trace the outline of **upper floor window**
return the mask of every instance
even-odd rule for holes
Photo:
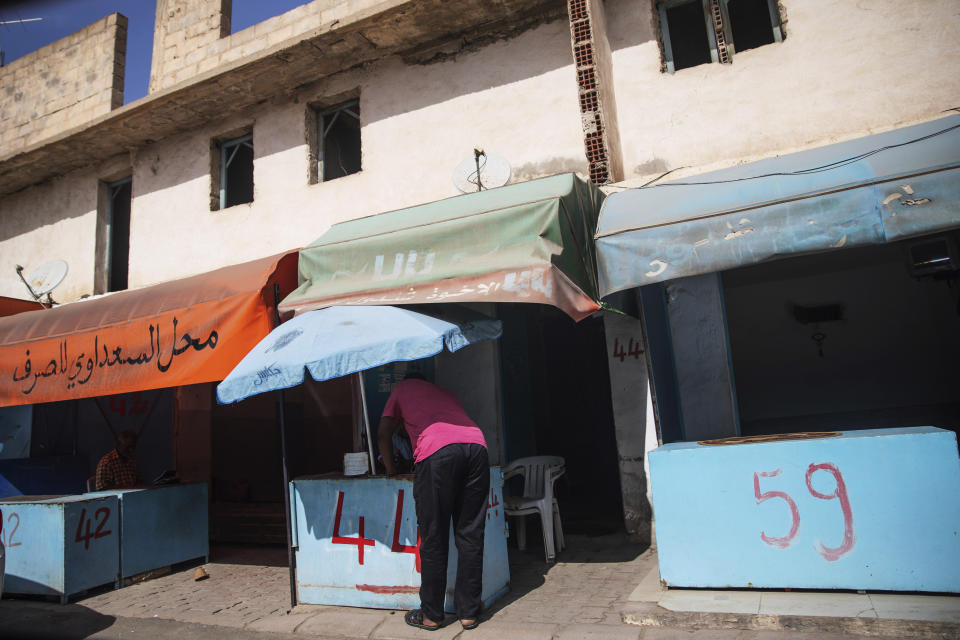
[[[253,188],[253,148],[252,133],[238,137],[220,141],[215,146],[215,156],[218,161],[218,171],[214,172],[215,187],[211,204],[219,204],[211,209],[222,209],[239,204],[252,202],[254,193]]]
[[[678,70],[711,62],[730,63],[734,53],[781,41],[783,37],[776,0],[662,0],[658,6],[667,72],[673,73]]]
[[[353,100],[319,112],[317,120],[318,125],[317,138],[318,145],[317,160],[317,174],[320,181],[326,181],[359,172],[361,168],[361,138],[359,100]]]

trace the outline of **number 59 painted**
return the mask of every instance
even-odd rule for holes
[[[822,463],[820,464],[810,464],[805,475],[805,480],[808,491],[813,497],[824,500],[838,499],[844,519],[844,533],[842,543],[837,547],[825,547],[820,540],[815,541],[815,549],[827,561],[836,561],[849,552],[854,547],[855,541],[852,512],[844,480],[838,468],[833,463]],[[753,476],[754,491],[758,506],[768,500],[777,498],[784,500],[789,508],[791,516],[791,526],[787,534],[781,537],[769,536],[761,530],[760,536],[764,543],[781,549],[789,547],[799,530],[800,520],[798,507],[792,497],[781,491],[772,491],[760,492],[760,478],[773,478],[781,475],[781,468],[773,471],[755,472]],[[814,473],[821,470],[830,473],[835,478],[836,488],[832,494],[821,493],[814,489],[811,483],[811,479]]]

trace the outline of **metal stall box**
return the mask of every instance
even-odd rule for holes
[[[409,609],[419,606],[420,562],[412,477],[345,477],[338,475],[296,478],[292,484],[298,599],[302,603],[397,609]],[[503,510],[503,475],[499,467],[492,467],[490,489],[486,518],[482,600],[486,607],[507,592],[509,581],[505,518]],[[451,533],[445,611],[453,612],[453,590],[456,571],[456,549]]]
[[[668,586],[790,588],[960,592],[960,464],[955,433],[931,427],[910,427],[830,433],[804,440],[763,435],[765,441],[723,445],[683,442],[665,445],[649,453],[660,577]]]
[[[117,490],[89,493],[84,496],[111,495],[119,499],[121,536],[120,545],[120,570],[122,578],[129,578],[145,572],[197,558],[207,559],[209,554],[207,485],[203,483],[187,483],[141,489]]]
[[[6,551],[6,571],[3,593],[59,596],[61,604],[70,596],[101,585],[117,583],[119,574],[119,504],[116,496],[68,496],[52,498],[24,496],[0,501],[0,508],[4,519],[3,534]]]

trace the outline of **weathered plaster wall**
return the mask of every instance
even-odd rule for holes
[[[647,433],[655,429],[649,397],[647,362],[641,321],[630,316],[604,312],[604,323],[613,412],[625,525],[627,532],[638,537],[644,544],[650,544],[652,512],[648,496],[649,488],[646,460]]]
[[[122,105],[127,24],[127,17],[114,13],[66,37],[39,49],[0,68],[0,155],[5,155],[79,126]]]
[[[730,351],[720,276],[715,273],[670,280],[666,285],[667,303],[679,398],[683,421],[684,440],[693,441],[739,435],[736,394],[730,362]]]
[[[456,195],[451,178],[453,169],[477,145],[505,157],[513,166],[515,181],[571,170],[585,173],[575,79],[566,24],[558,20],[503,41],[429,65],[409,65],[396,58],[338,76],[261,107],[246,117],[237,117],[156,143],[139,151],[134,162],[130,281],[133,288],[303,246],[320,236],[332,223]],[[316,185],[308,185],[308,152],[305,129],[309,105],[336,96],[359,94],[364,168],[359,173]],[[214,212],[209,211],[211,138],[253,126],[255,201]]]
[[[700,172],[714,165],[725,165],[824,144],[935,117],[958,104],[960,82],[960,3],[950,0],[839,2],[832,0],[783,0],[786,41],[735,54],[731,65],[708,64],[681,70],[671,75],[660,71],[659,27],[652,0],[609,0],[607,5],[626,178],[653,177],[669,169],[689,168],[670,177]]]
[[[15,271],[15,264],[23,265],[25,277],[43,263],[56,259],[66,260],[69,267],[67,277],[54,293],[54,299],[59,302],[74,300],[83,295],[93,293],[97,207],[97,174],[94,170],[82,171],[3,197],[0,203],[0,295],[29,299],[29,294]]]

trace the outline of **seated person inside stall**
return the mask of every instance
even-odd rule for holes
[[[95,487],[96,491],[131,488],[140,484],[135,451],[138,436],[131,430],[124,430],[117,437],[116,448],[103,456],[97,465],[95,479]]]

